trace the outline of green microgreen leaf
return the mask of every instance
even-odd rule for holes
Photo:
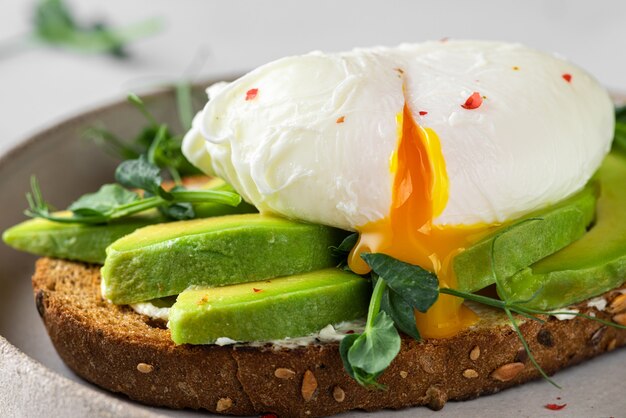
[[[381,310],[387,313],[391,318],[399,330],[419,341],[422,339],[417,327],[415,316],[414,308],[395,292],[387,288],[383,294],[381,302]]]
[[[123,160],[130,159],[136,159],[142,153],[132,145],[126,143],[113,133],[101,127],[93,126],[88,128],[83,132],[83,136],[97,145],[103,148],[111,155],[119,158]]]
[[[29,207],[25,212],[26,216],[37,217],[44,217],[49,215],[50,211],[50,207],[45,201],[42,194],[39,183],[36,177],[34,175],[30,177],[31,192],[27,193],[26,197]]]
[[[438,297],[438,279],[434,274],[418,266],[403,262],[387,255],[382,253],[370,254],[363,254],[361,256],[378,276],[382,278],[392,290],[414,308],[423,313],[425,312],[434,304]]]
[[[40,0],[35,10],[34,19],[35,26],[34,39],[43,43],[87,53],[108,53],[118,57],[128,56],[124,48],[128,43],[157,32],[163,27],[160,20],[152,19],[122,28],[111,28],[101,22],[88,25],[78,23],[71,13],[68,7],[60,0]]]
[[[339,246],[333,246],[329,247],[332,257],[336,259],[338,263],[337,268],[350,271],[348,264],[348,258],[351,251],[353,247],[357,244],[358,240],[358,233],[353,233],[344,238],[344,239]]]
[[[385,312],[379,311],[375,317],[371,325],[355,340],[348,351],[348,359],[360,384],[375,385],[376,380],[389,365],[399,352],[401,345],[401,340],[392,320]]]
[[[357,243],[358,241],[358,233],[353,233],[344,238],[343,241],[337,246],[331,246],[330,249],[332,254],[336,257],[346,257]]]
[[[376,281],[368,311],[368,315],[364,332],[360,334],[353,334],[343,339],[340,348],[340,354],[347,372],[361,385],[383,388],[376,380],[389,365],[400,351],[401,339],[395,327],[392,319],[384,312],[380,310],[382,296],[386,288],[385,280],[380,279]]]
[[[171,196],[161,188],[162,178],[160,174],[160,168],[148,161],[147,157],[142,155],[137,159],[123,161],[117,168],[115,174],[116,181],[126,187],[144,190],[154,195],[157,195],[167,199]]]
[[[124,188],[118,184],[107,184],[102,186],[97,192],[83,195],[69,206],[68,209],[78,215],[88,215],[97,213],[101,214],[105,214],[113,210],[117,207],[131,203],[140,199],[138,194]]]
[[[344,367],[349,376],[356,380],[355,372],[348,358],[348,354],[349,350],[357,339],[362,335],[360,334],[350,334],[345,336],[342,340],[340,344],[339,351]]]

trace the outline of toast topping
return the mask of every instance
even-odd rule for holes
[[[216,406],[216,412],[222,412],[227,410],[231,408],[233,403],[231,399],[227,397],[225,398],[220,398],[217,403]]]
[[[610,313],[619,313],[625,311],[626,311],[626,294],[620,294],[612,300],[607,310]]]
[[[501,366],[492,372],[491,377],[496,380],[503,382],[509,381],[515,378],[525,367],[524,363],[517,362],[513,362]]]
[[[275,377],[276,377],[280,379],[292,379],[296,374],[293,370],[286,368],[277,368],[274,373]]]
[[[479,346],[475,346],[470,352],[469,356],[470,360],[475,361],[480,357],[480,352],[481,354],[480,348]]]
[[[477,371],[473,369],[467,369],[463,371],[463,377],[470,379],[473,379],[478,377],[479,375]]]
[[[335,386],[333,390],[333,398],[334,398],[336,402],[340,403],[344,401],[345,399],[345,392],[341,387],[337,386]]]
[[[150,373],[154,370],[154,366],[150,364],[144,363],[138,363],[136,367],[139,372],[146,374]]]
[[[307,370],[304,375],[302,384],[301,388],[301,392],[303,399],[307,402],[314,398],[316,394],[318,386],[317,380],[314,374],[309,370]]]
[[[613,315],[612,321],[620,325],[626,326],[626,311],[625,313],[621,313],[614,316]]]

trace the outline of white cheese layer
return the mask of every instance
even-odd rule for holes
[[[404,45],[394,48],[361,49],[339,54],[314,53],[282,59],[262,66],[227,86],[219,86],[185,138],[183,150],[188,159],[204,171],[222,177],[261,211],[352,230],[387,216],[391,204],[393,175],[389,163],[398,141],[397,115],[401,113],[406,100],[416,122],[438,133],[449,180],[449,198],[443,213],[434,220],[435,225],[491,224],[506,221],[561,200],[580,189],[587,182],[609,150],[614,126],[613,105],[607,93],[588,73],[561,59],[517,44],[471,41],[451,41]],[[481,106],[473,110],[461,107],[474,91],[485,97]]]

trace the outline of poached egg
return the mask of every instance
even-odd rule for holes
[[[455,255],[500,225],[566,198],[584,186],[610,149],[614,126],[613,105],[607,92],[586,72],[563,59],[516,44],[474,41],[442,41],[358,50],[330,55],[319,52],[284,58],[265,65],[229,84],[223,83],[209,87],[210,102],[197,116],[182,145],[185,156],[206,173],[222,177],[262,213],[270,213],[359,232],[359,240],[349,257],[350,269],[362,275],[370,270],[359,254],[366,252],[381,252],[436,273],[442,286],[456,287],[451,261]],[[449,337],[475,321],[475,315],[457,298],[443,294],[426,314],[416,313],[418,328],[425,337]]]

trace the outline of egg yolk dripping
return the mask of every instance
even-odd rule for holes
[[[391,206],[387,217],[357,228],[360,234],[359,241],[350,254],[348,261],[351,269],[358,274],[367,274],[371,269],[359,255],[364,252],[384,253],[397,259],[426,269],[438,275],[440,287],[456,287],[456,280],[452,265],[453,258],[486,230],[487,226],[436,227],[432,223],[434,218],[443,212],[448,200],[448,177],[438,137],[434,131],[417,125],[406,103],[403,112],[397,115],[398,133],[398,144],[391,161],[391,169],[394,174]],[[477,316],[462,304],[463,300],[449,295],[439,295],[438,301],[425,313],[415,312],[416,323],[421,335],[428,338],[443,338],[453,335],[477,321]]]

